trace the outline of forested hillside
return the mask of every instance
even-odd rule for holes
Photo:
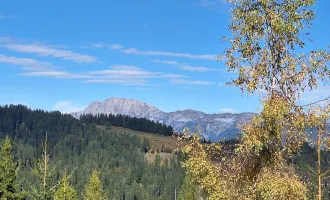
[[[89,114],[84,114],[80,116],[80,120],[86,123],[92,123],[102,125],[106,125],[110,126],[110,125],[122,127],[127,128],[129,128],[133,130],[147,132],[152,133],[156,133],[161,135],[170,136],[172,135],[173,129],[171,126],[167,126],[164,124],[157,122],[152,121],[145,118],[139,118],[122,115],[104,114],[99,114],[95,115]]]
[[[28,199],[32,199],[31,196],[35,196],[33,188],[40,192],[44,181],[39,176],[40,171],[31,169],[37,169],[43,163],[37,161],[42,159],[43,153],[42,143],[45,139],[46,131],[48,136],[47,149],[50,153],[48,167],[49,177],[47,177],[47,187],[51,188],[55,186],[54,193],[59,187],[58,182],[63,178],[65,168],[67,173],[69,182],[76,191],[79,199],[83,197],[85,193],[85,186],[88,182],[93,170],[97,170],[100,176],[103,189],[105,193],[106,199],[123,199],[127,200],[150,199],[174,199],[175,191],[179,192],[185,175],[184,169],[180,167],[179,163],[181,156],[172,155],[170,159],[166,158],[162,160],[161,156],[156,156],[154,161],[149,165],[145,158],[145,151],[150,145],[147,139],[142,140],[138,137],[130,134],[121,133],[119,134],[112,130],[104,130],[97,128],[95,124],[82,122],[69,115],[62,114],[59,112],[48,112],[41,110],[31,110],[24,106],[5,106],[0,108],[0,138],[4,139],[7,134],[11,138],[13,145],[15,160],[19,162],[19,170],[17,180],[20,187],[19,190],[26,190]]]

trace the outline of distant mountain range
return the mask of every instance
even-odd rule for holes
[[[239,130],[237,129],[237,125],[245,122],[252,118],[255,113],[243,113],[235,114],[231,113],[209,114],[199,111],[189,109],[166,113],[153,106],[137,100],[120,98],[108,98],[103,102],[97,101],[91,103],[84,111],[73,113],[71,115],[78,119],[83,114],[92,114],[94,115],[99,113],[108,114],[120,114],[140,118],[146,118],[154,121],[158,121],[167,125],[171,125],[175,130],[180,131],[185,127],[191,128],[192,129],[197,126],[201,128],[204,137],[213,141],[218,141],[222,139],[230,139],[234,138],[239,134]]]

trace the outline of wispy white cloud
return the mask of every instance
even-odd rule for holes
[[[70,101],[66,100],[64,101],[60,101],[56,103],[55,104],[52,109],[58,111],[62,112],[63,113],[67,113],[67,114],[80,111],[84,110],[86,106],[81,105],[79,104],[75,104]]]
[[[113,50],[118,50],[123,53],[127,54],[131,54],[147,56],[161,56],[176,57],[192,59],[211,60],[216,60],[217,55],[206,54],[202,55],[198,55],[187,53],[179,53],[164,51],[143,50],[140,50],[136,48],[124,48],[124,46],[120,44],[110,44],[96,43],[92,45],[92,47],[97,48],[109,48]]]
[[[213,71],[215,70],[205,67],[198,67],[186,65],[182,65],[184,66],[180,66],[180,69],[189,71],[198,72],[202,72]]]
[[[241,113],[239,111],[231,108],[223,108],[218,111],[221,113]]]
[[[177,66],[181,65],[182,64],[176,61],[166,60],[151,60],[152,62],[162,64],[172,65]]]
[[[99,83],[114,84],[127,85],[142,86],[149,85],[149,82],[145,80],[141,79],[90,79],[92,80],[87,80],[83,82],[86,83]]]
[[[149,84],[149,80],[152,79],[164,79],[183,78],[187,76],[175,74],[167,74],[160,72],[149,71],[135,66],[121,65],[113,65],[107,70],[106,70],[93,71],[89,73],[94,76],[93,79],[85,81],[85,83],[110,83],[114,84],[116,83],[126,85],[145,85]]]
[[[91,72],[91,74],[100,75],[112,75],[129,76],[148,76],[160,74],[157,72],[150,72],[143,69],[139,68],[135,66],[118,65],[114,65],[110,68],[112,69],[107,70],[95,71]]]
[[[34,72],[20,73],[19,76],[23,76],[40,77],[45,77],[56,78],[73,79],[89,79],[94,77],[90,75],[81,74],[71,73],[63,71],[36,71]]]
[[[6,63],[12,65],[16,65],[20,66],[22,70],[30,71],[32,72],[26,72],[18,74],[20,76],[25,76],[46,77],[57,78],[78,79],[86,79],[93,78],[93,76],[89,74],[70,73],[68,72],[55,70],[55,69],[60,67],[56,67],[49,63],[45,62],[40,62],[36,60],[28,58],[22,58],[7,56],[0,54],[0,63]]]
[[[130,48],[126,49],[123,49],[120,51],[126,54],[131,54],[149,56],[160,56],[177,57],[193,59],[210,60],[216,60],[216,55],[207,55],[209,54],[203,55],[197,55],[186,53],[178,53],[163,51],[156,51],[146,50],[148,51],[139,50],[135,48]]]
[[[194,80],[178,79],[170,79],[170,83],[172,84],[179,85],[211,85],[215,83],[213,82],[208,81]]]
[[[183,70],[197,72],[204,72],[211,71],[215,71],[218,69],[213,69],[205,67],[191,66],[187,64],[183,63],[175,62],[177,61],[163,60],[152,60],[152,62],[163,64],[176,66]]]
[[[144,69],[135,66],[119,65],[112,65],[109,70],[92,71],[90,74],[97,75],[103,75],[103,77],[107,76],[111,78],[114,77],[118,77],[123,78],[121,77],[132,78],[170,78],[187,77],[183,75],[169,74],[165,74],[161,72],[158,72],[148,71]]]
[[[109,47],[110,48],[114,50],[118,49],[122,49],[124,47],[122,45],[118,44],[110,44]]]
[[[115,50],[122,49],[123,47],[122,45],[118,44],[106,44],[100,43],[96,43],[92,45],[92,47],[97,48],[109,48]]]
[[[2,46],[10,50],[16,51],[17,52],[30,53],[35,54],[42,57],[49,56],[56,58],[59,58],[64,60],[68,60],[79,63],[92,63],[97,61],[97,58],[93,56],[76,53],[68,50],[58,49],[48,46],[37,44],[3,44]]]
[[[167,74],[160,72],[154,72],[143,69],[135,66],[121,65],[114,65],[109,68],[111,69],[96,71],[92,71],[84,73],[69,72],[57,69],[60,68],[52,65],[52,64],[45,62],[40,62],[36,60],[28,58],[22,58],[7,56],[0,54],[0,63],[7,63],[7,64],[20,66],[22,70],[29,71],[17,74],[20,76],[35,77],[62,78],[63,79],[89,79],[84,82],[87,83],[114,83],[126,85],[146,85],[149,79],[164,79],[183,78],[187,76],[175,74]]]
[[[9,56],[7,56],[0,54],[0,62],[9,64],[21,66],[23,70],[44,70],[44,71],[53,69],[55,67],[49,63],[45,62],[40,62],[36,60],[28,58],[21,58]]]
[[[97,44],[93,44],[92,47],[97,48],[104,48],[105,46],[106,45],[99,43],[95,43]]]

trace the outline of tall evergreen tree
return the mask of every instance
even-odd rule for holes
[[[106,198],[104,192],[102,188],[102,184],[100,178],[100,172],[94,169],[90,178],[89,182],[85,187],[84,200],[105,200]]]
[[[18,166],[16,162],[14,161],[14,157],[12,154],[12,148],[10,140],[8,136],[7,135],[1,146],[0,163],[0,199],[3,200],[13,200],[24,199],[24,193],[20,192],[17,192],[17,184],[15,183],[17,176],[17,172]]]
[[[55,195],[54,200],[77,200],[77,193],[75,189],[70,185],[69,181],[69,177],[67,176],[66,169],[64,171],[63,177],[60,183],[60,185],[55,193]]]
[[[193,182],[192,184],[191,175],[188,173],[185,177],[183,183],[180,193],[179,192],[178,200],[198,200],[199,198],[198,189],[197,191],[197,187]]]
[[[58,184],[52,185],[51,184],[52,177],[54,173],[55,168],[50,166],[50,155],[47,151],[47,132],[46,135],[45,141],[42,146],[43,150],[43,152],[42,159],[37,162],[39,163],[36,163],[36,167],[37,168],[33,169],[33,173],[37,178],[38,181],[34,184],[29,184],[30,186],[31,191],[30,195],[32,199],[43,200],[50,200],[53,198],[54,192]]]

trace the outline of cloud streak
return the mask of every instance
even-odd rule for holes
[[[134,85],[146,85],[150,84],[149,81],[151,79],[166,79],[183,78],[187,76],[175,74],[167,74],[160,72],[147,71],[147,70],[135,66],[123,65],[113,65],[107,70],[106,70],[93,71],[89,73],[94,76],[93,79],[87,80],[86,79],[85,83],[107,83],[111,84]]]
[[[211,85],[216,83],[208,81],[194,80],[178,79],[170,79],[170,83],[176,85]]]
[[[123,47],[122,45],[118,44],[109,44],[95,43],[97,44],[93,44],[92,47],[97,48],[109,48],[113,50],[115,50],[122,49]]]
[[[37,71],[35,72],[31,72],[23,73],[19,74],[19,76],[23,76],[38,77],[46,77],[55,78],[72,79],[89,79],[94,77],[90,75],[79,74],[71,73],[63,71]]]
[[[151,60],[156,63],[170,65],[179,67],[182,71],[183,70],[195,72],[202,72],[215,71],[218,69],[214,69],[205,67],[191,66],[187,64],[183,63],[175,62],[177,61],[161,60]]]
[[[198,55],[187,53],[180,53],[165,51],[144,50],[140,50],[136,48],[124,48],[124,46],[120,44],[110,44],[96,43],[92,45],[92,47],[97,48],[108,48],[114,50],[118,50],[123,53],[125,54],[129,54],[147,56],[160,56],[175,57],[192,59],[209,60],[216,60],[217,55],[206,54],[202,55]]]
[[[84,79],[93,78],[93,76],[88,74],[83,74],[71,73],[64,71],[62,71],[54,70],[59,67],[56,67],[49,63],[45,62],[41,62],[33,59],[27,58],[21,58],[9,56],[7,56],[0,54],[0,63],[6,63],[12,65],[16,65],[21,67],[21,70],[30,71],[32,72],[26,72],[18,74],[20,76],[41,77],[61,78],[72,79]]]
[[[203,55],[197,55],[186,53],[178,53],[163,51],[158,51],[146,50],[148,51],[139,50],[135,48],[127,48],[129,49],[124,49],[120,51],[126,54],[131,54],[147,56],[160,56],[177,57],[193,59],[210,60],[216,60],[216,55],[207,55],[209,54]]]
[[[214,70],[209,68],[203,67],[198,67],[186,65],[182,65],[184,66],[180,66],[180,69],[194,72],[203,72],[214,71]]]
[[[9,56],[7,56],[0,54],[0,62],[9,64],[13,65],[17,65],[23,67],[20,69],[27,70],[49,70],[56,68],[54,66],[49,63],[45,62],[40,62],[36,60],[28,58],[21,58]]]
[[[148,81],[141,79],[109,79],[90,79],[92,80],[87,80],[83,82],[86,83],[97,83],[114,84],[127,85],[142,86],[149,85]]]
[[[41,57],[52,56],[50,57],[59,58],[65,60],[69,60],[78,63],[93,63],[97,61],[97,58],[93,57],[93,56],[77,53],[67,50],[58,49],[51,47],[42,45],[34,44],[4,44],[2,46],[10,50],[18,52],[25,53],[35,54]]]
[[[109,70],[92,71],[90,74],[97,75],[102,75],[102,77],[108,77],[112,78],[114,77],[118,77],[123,78],[121,77],[130,78],[178,78],[187,77],[183,75],[171,74],[167,74],[160,72],[156,72],[148,71],[144,69],[135,66],[119,65],[112,65]]]

